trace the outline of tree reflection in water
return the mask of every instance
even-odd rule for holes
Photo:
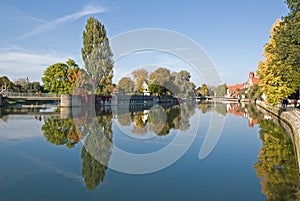
[[[59,117],[55,116],[49,116],[51,117],[47,117],[44,119],[44,123],[41,129],[42,129],[43,134],[47,141],[52,143],[58,146],[61,145],[66,145],[66,147],[71,148],[72,148],[78,143],[80,139],[80,135],[77,134],[73,120],[74,119],[60,119]]]
[[[284,129],[275,124],[272,120],[261,120],[260,123],[260,138],[262,141],[263,145],[258,156],[258,162],[255,163],[254,167],[255,167],[257,176],[261,178],[262,192],[266,195],[268,200],[272,201],[283,200],[297,200],[296,194],[298,193],[299,189],[299,171],[294,150],[293,144],[291,140],[284,130]]]
[[[83,145],[81,155],[81,159],[83,160],[82,167],[82,176],[84,179],[86,186],[88,190],[94,190],[97,186],[103,182],[106,174],[107,166],[102,165],[102,164],[91,155]]]
[[[189,123],[189,119],[195,112],[195,103],[184,103],[179,106],[178,105],[174,106],[156,105],[147,110],[137,111],[125,114],[118,114],[117,117],[119,123],[123,126],[128,126],[134,123],[131,131],[136,134],[143,135],[149,132],[152,132],[160,136],[168,135],[172,129],[179,130],[183,131],[189,129],[190,125]]]
[[[221,115],[232,114],[243,117],[248,119],[248,126],[252,128],[254,124],[259,124],[260,129],[259,134],[263,145],[258,156],[258,161],[254,165],[257,175],[261,180],[262,193],[266,195],[267,200],[274,201],[282,200],[287,201],[298,200],[297,194],[299,194],[300,187],[299,176],[299,170],[293,143],[289,136],[283,128],[275,123],[270,119],[265,119],[264,114],[259,111],[254,104],[248,104],[228,103],[230,104],[214,103],[208,104],[204,103],[200,103],[199,106],[203,113],[211,111],[215,111],[221,114]]]
[[[132,130],[133,133],[143,135],[147,133],[148,132],[147,125],[146,125],[148,121],[149,110],[145,110],[143,111],[138,111],[134,113],[134,117],[133,119],[135,123]],[[119,122],[119,117],[118,120]]]
[[[64,145],[69,148],[73,148],[80,140],[84,139],[84,145],[81,152],[82,166],[82,174],[88,190],[93,190],[104,181],[108,164],[112,153],[113,146],[112,119],[113,117],[111,109],[96,110],[97,115],[96,118],[90,118],[93,116],[89,110],[77,108],[76,113],[76,118],[62,119],[56,116],[46,117],[44,120],[44,124],[42,127],[43,134],[47,141],[59,146]],[[156,106],[148,110],[144,110],[119,114],[117,116],[118,122],[123,126],[128,126],[134,124],[131,132],[138,134],[144,134],[151,131],[159,135],[165,135],[169,134],[171,129],[187,130],[190,126],[189,119],[195,112],[195,108],[194,104],[189,104],[185,103],[180,106],[174,106],[170,107],[162,106]]]
[[[132,112],[126,112],[128,113],[118,114],[117,116],[118,122],[123,126],[129,126],[133,121],[134,120],[134,116]]]
[[[258,161],[254,165],[257,175],[261,180],[262,192],[266,195],[268,200],[297,200],[296,194],[299,192],[299,170],[295,155],[293,144],[285,130],[278,126],[271,120],[266,120],[263,114],[257,110],[255,105],[249,104],[244,105],[240,104],[214,104],[200,103],[199,106],[203,113],[214,111],[218,112],[223,115],[232,114],[247,118],[249,127],[259,123],[260,129],[260,135],[263,145],[258,156]],[[84,139],[84,145],[81,152],[82,166],[82,173],[87,189],[93,190],[104,181],[108,164],[112,153],[113,143],[112,120],[113,116],[110,109],[96,111],[97,115],[95,118],[91,118],[90,112],[84,110],[77,115],[80,118],[68,119],[61,119],[58,117],[48,117],[44,119],[44,124],[42,127],[43,134],[48,141],[58,146],[63,145],[69,148],[73,148],[81,139]],[[116,115],[117,119],[121,126],[132,126],[132,133],[139,134],[144,134],[148,132],[152,132],[160,136],[169,134],[172,129],[187,130],[191,126],[189,122],[190,117],[195,113],[195,107],[194,103],[185,103],[178,106],[167,107],[165,106],[156,106],[149,109],[137,111],[131,111]]]
[[[93,190],[104,181],[109,160],[110,160],[112,149],[112,113],[105,111],[95,118],[88,118],[90,117],[88,112],[76,119],[61,119],[58,117],[48,117],[44,119],[44,124],[42,127],[43,134],[48,141],[58,146],[61,145],[65,145],[69,148],[73,148],[80,140],[84,138],[84,146],[82,147],[81,158],[83,160],[82,165],[82,174],[88,190]]]

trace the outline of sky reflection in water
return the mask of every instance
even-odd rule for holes
[[[161,109],[150,113],[150,109],[113,114],[109,107],[104,110],[98,110],[96,119],[101,131],[93,131],[91,127],[92,121],[86,121],[80,124],[78,119],[65,118],[61,119],[59,114],[48,116],[41,115],[40,121],[38,116],[12,114],[2,111],[0,131],[0,154],[2,162],[0,168],[0,200],[128,200],[251,200],[274,199],[296,200],[295,193],[299,188],[299,176],[292,143],[282,129],[270,120],[265,120],[263,115],[252,105],[241,106],[234,104],[229,105],[196,103],[197,104],[184,104],[179,107],[162,107],[166,116],[161,118]],[[110,162],[115,147],[137,154],[145,154],[161,150],[171,142],[180,130],[182,134],[189,135],[189,131],[193,125],[189,124],[196,117],[200,119],[198,131],[193,144],[179,160],[170,166],[155,173],[139,175],[125,174],[111,170],[105,166]],[[211,115],[215,113],[225,116],[226,120],[222,135],[213,151],[203,160],[198,159],[198,155],[209,126]],[[113,143],[102,144],[104,137]],[[272,152],[272,146],[276,146],[279,152]],[[94,146],[83,146],[84,142]],[[96,161],[93,155],[99,157]]]

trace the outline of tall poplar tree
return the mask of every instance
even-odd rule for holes
[[[109,44],[109,40],[108,40],[106,31],[103,25],[94,17],[90,17],[87,21],[83,35],[83,47],[81,51],[82,52],[82,56],[87,72],[91,79],[92,85],[92,91],[97,94],[111,94],[113,86],[112,84],[113,72],[113,68],[114,62],[112,58],[113,55],[110,48]]]

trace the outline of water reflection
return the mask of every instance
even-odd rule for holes
[[[300,182],[299,172],[296,155],[292,139],[290,137],[282,127],[274,122],[269,116],[266,116],[258,110],[254,104],[240,104],[234,103],[222,104],[218,103],[210,104],[201,103],[199,107],[201,108],[204,113],[214,109],[217,112],[222,115],[233,114],[248,119],[248,125],[251,129],[256,124],[258,124],[260,129],[259,135],[263,145],[258,155],[258,160],[254,165],[257,175],[261,180],[261,192],[266,195],[267,199],[271,201],[285,200],[298,200],[297,194],[299,194],[300,186]]]
[[[152,132],[159,136],[168,135],[171,129],[179,130],[183,131],[187,130],[190,126],[189,122],[189,118],[195,113],[195,105],[192,103],[187,103],[180,106],[171,106],[167,105],[167,106],[156,105],[146,110],[125,113],[121,114],[117,114],[117,119],[121,126],[129,126],[133,123],[132,133],[140,135],[143,135],[147,133]]]
[[[258,156],[258,162],[256,162],[254,166],[258,177],[261,178],[262,191],[267,197],[269,201],[276,200],[298,200],[296,195],[299,191],[300,187],[299,182],[299,172],[298,166],[295,155],[293,143],[286,133],[284,129],[275,124],[272,120],[261,120],[259,123],[261,128],[259,134],[262,141],[263,145]]]
[[[124,112],[124,110],[120,109],[120,115],[117,111],[114,115],[111,108],[98,108],[94,111],[90,109],[77,108],[72,112],[76,114],[74,118],[70,118],[62,119],[58,116],[52,116],[44,118],[44,123],[41,129],[47,141],[58,146],[64,145],[68,148],[73,148],[81,139],[84,145],[81,152],[82,166],[82,174],[88,190],[93,190],[104,181],[108,164],[112,153],[113,145],[113,137],[112,126],[113,118],[117,119],[118,123],[123,126],[132,126],[132,133],[135,134],[142,135],[150,132],[154,133],[158,136],[169,134],[171,129],[187,130],[190,126],[189,119],[195,112],[195,107],[193,103],[187,103],[180,106],[168,105],[156,105],[152,107],[146,106],[146,108],[132,109]],[[92,113],[96,113],[96,118],[94,118]],[[71,112],[63,112],[70,114]]]
[[[208,112],[212,112],[214,111],[224,116],[232,114],[233,115],[241,117],[248,119],[248,125],[251,129],[256,124],[258,124],[258,119],[260,119],[264,118],[264,115],[260,112],[257,109],[255,104],[235,103],[234,102],[230,103],[217,103],[219,102],[211,103],[202,102],[199,104],[199,108],[204,114]]]
[[[44,124],[41,129],[46,140],[58,146],[60,145],[64,145],[69,148],[73,148],[80,140],[84,139],[84,145],[81,152],[82,166],[82,176],[86,184],[87,189],[94,190],[104,180],[109,160],[110,160],[112,149],[112,118],[113,116],[111,111],[104,110],[100,110],[100,112],[96,118],[89,118],[89,113],[86,113],[79,118],[74,118],[62,119],[57,116],[46,117],[44,120]],[[98,127],[93,126],[97,123]],[[95,158],[92,156],[98,156]]]
[[[76,132],[75,125],[73,119],[61,119],[57,116],[51,116],[49,117],[45,117],[44,119],[44,123],[41,129],[42,129],[43,134],[47,141],[54,144],[58,146],[60,145],[64,145],[69,148],[73,148],[79,141],[81,136]]]
[[[83,145],[81,155],[81,159],[83,160],[82,165],[82,176],[86,185],[86,188],[89,190],[94,190],[97,186],[103,182],[106,175],[107,166],[101,164],[98,160],[93,157],[92,156]],[[107,158],[108,160],[110,159],[108,158]]]
[[[47,115],[43,116],[43,124],[41,128],[44,138],[49,142],[57,146],[64,146],[69,149],[74,149],[81,141],[83,144],[80,154],[81,163],[81,175],[88,190],[94,190],[103,183],[107,174],[107,167],[111,159],[114,146],[114,140],[113,125],[115,121],[121,126],[129,129],[134,136],[146,135],[150,133],[161,139],[171,135],[172,130],[176,130],[187,131],[191,126],[190,119],[195,113],[198,107],[202,113],[218,112],[222,116],[233,115],[247,119],[248,123],[244,125],[253,128],[259,128],[259,136],[263,146],[258,154],[257,162],[253,164],[257,177],[261,179],[261,192],[266,195],[267,200],[297,200],[297,194],[300,188],[299,181],[299,171],[295,153],[293,143],[283,128],[279,126],[259,111],[257,109],[255,105],[230,103],[226,104],[218,103],[185,103],[179,106],[161,105],[157,105],[153,107],[130,108],[126,110],[109,108],[98,108],[94,113],[95,118],[91,115],[92,111],[78,109],[78,114],[73,118],[64,115],[64,118],[56,114],[52,116]],[[9,111],[4,111],[0,118],[2,122],[7,122]]]

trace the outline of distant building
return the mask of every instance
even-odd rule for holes
[[[259,83],[259,78],[256,78],[254,72],[255,71],[251,71],[249,74],[249,78],[247,82],[246,83],[246,87],[249,88],[254,85]]]
[[[148,85],[145,81],[142,86],[143,88],[143,95],[146,96],[150,96],[150,93],[148,89]]]
[[[228,86],[226,97],[236,97],[240,95],[244,96],[244,95],[250,88],[252,86],[259,83],[259,78],[256,78],[255,75],[254,71],[252,71],[249,73],[249,77],[248,81],[242,84],[237,84],[233,86]]]

